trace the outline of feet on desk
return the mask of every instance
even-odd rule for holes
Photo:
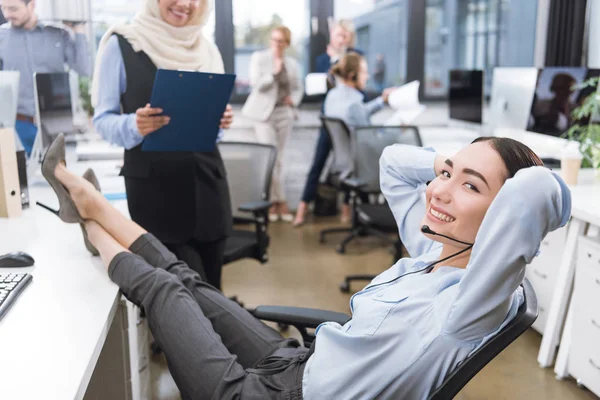
[[[83,177],[79,177],[66,169],[65,156],[65,143],[63,134],[59,136],[51,145],[46,154],[42,163],[42,174],[54,190],[59,200],[59,210],[54,210],[43,204],[39,203],[37,204],[55,214],[63,221],[69,223],[80,223],[85,245],[92,255],[99,255],[98,250],[90,243],[87,232],[84,225],[84,221],[90,218],[91,212],[93,208],[94,197],[100,196],[100,186],[96,176],[93,170],[89,169],[84,173]]]
[[[56,171],[60,168],[66,168],[65,153],[65,139],[61,133],[50,146],[47,151],[42,162],[41,170],[44,177],[48,182],[58,197],[59,209],[55,210],[43,204],[39,203],[37,204],[58,216],[63,222],[70,223],[82,223],[83,219],[73,201],[67,189],[56,176]]]

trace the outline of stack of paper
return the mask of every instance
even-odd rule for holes
[[[421,114],[425,111],[426,107],[419,103],[419,91],[420,81],[413,81],[398,88],[389,96],[388,103],[396,112],[385,122],[386,126],[406,125],[411,123]]]
[[[321,95],[327,93],[327,73],[311,73],[306,76],[305,81],[305,91],[306,95]]]

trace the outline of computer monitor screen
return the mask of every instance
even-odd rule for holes
[[[16,71],[0,71],[0,128],[13,127],[15,126],[19,88],[19,82],[20,74]]]
[[[483,103],[483,71],[479,70],[450,70],[449,74],[450,78],[449,100],[450,114],[450,118],[453,119],[476,123],[482,123]]]
[[[534,98],[531,109],[528,125],[528,130],[534,132],[556,137],[563,135],[575,122],[572,117],[572,111],[583,103],[586,97],[597,89],[591,87],[581,90],[573,89],[573,85],[579,84],[588,78],[600,75],[600,70],[574,67],[549,67],[541,70],[538,77]]]
[[[35,73],[35,91],[37,102],[38,119],[39,127],[42,131],[44,139],[44,146],[48,145],[47,140],[51,140],[60,133],[69,134],[74,131],[71,95],[69,80],[69,73],[65,72],[61,73]]]
[[[499,129],[508,129],[519,131],[523,134],[528,125],[531,106],[533,100],[538,74],[538,69],[533,67],[498,67],[494,68],[493,75],[489,119],[490,126],[494,132]],[[507,135],[504,132],[502,136]]]

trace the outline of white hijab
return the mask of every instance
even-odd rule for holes
[[[219,51],[215,45],[204,37],[202,30],[212,11],[212,0],[201,0],[197,15],[184,27],[174,27],[163,20],[160,15],[158,0],[145,0],[145,8],[135,16],[130,23],[111,26],[101,39],[97,52],[92,85],[92,103],[95,107],[98,101],[99,81],[98,73],[103,53],[109,38],[116,33],[122,35],[131,45],[136,52],[144,51],[158,68],[176,70],[187,70],[203,72],[224,73],[223,62]]]

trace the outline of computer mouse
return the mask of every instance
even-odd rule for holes
[[[29,254],[22,252],[13,252],[0,256],[0,268],[22,267],[26,267],[34,265],[35,261]]]

